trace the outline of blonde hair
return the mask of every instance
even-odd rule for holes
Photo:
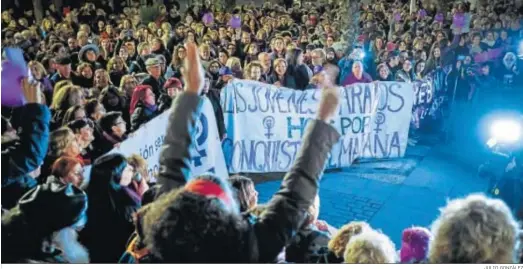
[[[323,62],[325,62],[326,58],[326,54],[324,50],[320,48],[316,48],[318,49],[314,49],[311,53],[315,53],[319,54]]]
[[[273,65],[275,68],[278,64],[283,63],[284,63],[286,67],[287,65],[287,63],[285,59],[281,58],[278,58],[274,60]]]
[[[79,75],[81,75],[82,70],[88,67],[89,68],[90,68],[93,73],[93,77],[94,76],[94,72],[92,66],[88,63],[84,62],[82,63],[77,66],[77,70],[76,70]]]
[[[211,49],[209,45],[205,44],[203,44],[199,46],[199,51],[208,50],[210,50]]]
[[[34,66],[35,67],[39,70],[42,76],[46,76],[47,74],[47,72],[43,65],[39,62],[37,61],[30,61],[28,64],[29,69]]]
[[[231,57],[227,60],[226,65],[226,66],[232,69],[233,66],[235,65],[239,65],[241,70],[241,60],[237,57]]]
[[[144,48],[150,49],[150,44],[146,42],[141,42],[143,43],[138,44],[137,49],[137,53],[140,54],[141,54],[142,50],[146,49]]]
[[[147,177],[148,173],[148,164],[146,160],[140,155],[138,154],[131,154],[127,159],[128,164],[132,166],[135,170],[137,172],[141,174],[144,178]]]
[[[59,88],[58,87],[58,91],[55,91],[50,108],[52,109],[59,110],[66,110],[71,106],[76,104],[69,104],[69,99],[72,94],[78,93],[83,94],[82,90],[80,87],[76,86],[71,83],[64,83],[66,84]]]
[[[73,85],[71,81],[69,80],[63,80],[58,82],[57,82],[53,88],[53,92],[56,94],[61,88],[66,86],[69,85]]]
[[[252,61],[251,63],[247,64],[244,70],[244,78],[248,80],[251,79],[252,79],[250,75],[252,67],[258,67],[263,73],[263,68],[260,62],[256,61]]]
[[[93,78],[94,80],[94,76],[95,76],[100,73],[104,73],[103,74],[108,82],[109,85],[112,85],[108,71],[104,69],[99,69],[94,72],[94,74]]]
[[[353,221],[341,227],[335,235],[331,239],[328,244],[328,249],[333,253],[339,258],[343,257],[344,252],[347,245],[351,238],[361,233],[365,230],[369,230],[371,229],[370,225],[366,222],[358,221]]]
[[[49,142],[49,146],[48,155],[51,157],[57,158],[63,155],[65,150],[76,138],[73,132],[70,128],[66,127],[62,127],[50,133]]]
[[[168,30],[172,30],[172,26],[171,25],[169,22],[163,22],[161,25],[160,29],[161,27],[161,29],[168,28]]]
[[[465,198],[452,200],[441,211],[440,216],[432,223],[431,231],[434,237],[429,246],[429,259],[431,263],[512,263],[516,261],[518,238],[518,226],[508,206],[501,200],[488,198],[481,194],[473,194]]]
[[[387,236],[380,232],[373,230],[364,230],[363,232],[351,238],[345,249],[344,258],[345,263],[372,264],[376,264],[395,263],[397,260],[397,256],[394,244]]]
[[[114,64],[117,59],[120,59],[122,61],[124,70],[126,72],[128,71],[128,67],[124,60],[119,56],[115,56],[111,58],[110,58],[107,64],[107,72],[110,72],[114,70]]]
[[[150,22],[147,24],[147,28],[151,30],[154,30],[152,29],[156,30],[158,28],[155,22]],[[154,32],[153,34],[155,34]]]

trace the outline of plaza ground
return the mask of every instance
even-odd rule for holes
[[[401,234],[402,230],[413,225],[429,227],[432,222],[438,215],[438,209],[446,204],[447,200],[473,193],[484,192],[487,188],[487,182],[477,176],[477,167],[481,162],[481,157],[470,153],[459,152],[458,148],[452,145],[444,146],[439,143],[432,143],[428,142],[409,147],[404,158],[394,160],[365,162],[354,164],[352,167],[326,173],[321,181],[319,194],[321,202],[320,219],[324,220],[335,227],[339,227],[353,220],[364,220],[370,223],[373,228],[380,229],[390,237],[398,247],[401,243]],[[274,180],[259,183],[255,186],[259,193],[259,203],[265,203],[279,187],[281,180]]]

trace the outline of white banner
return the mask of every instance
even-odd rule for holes
[[[191,172],[193,177],[209,172],[224,179],[229,178],[225,164],[223,153],[216,123],[216,119],[212,105],[208,99],[205,97],[199,121],[196,124],[196,133],[193,137],[193,143],[194,147],[191,149],[192,163]],[[127,139],[117,148],[113,149],[110,153],[120,153],[127,157],[133,154],[140,154],[148,163],[148,174],[154,183],[156,179],[153,177],[158,173],[159,167],[159,157],[166,131],[168,121],[171,110],[168,110],[142,126]],[[90,171],[90,167],[85,167],[86,172]]]
[[[288,171],[293,163],[302,140],[307,121],[316,116],[316,112],[321,95],[321,90],[298,91],[245,80],[235,80],[222,89],[221,102],[225,117],[225,123],[227,130],[227,138],[222,144],[229,173],[247,172],[251,173],[282,172]],[[357,158],[391,158],[402,157],[406,150],[414,96],[413,84],[393,82],[376,82],[365,84],[356,84],[339,89],[341,102],[337,116],[330,122],[342,135],[339,143],[332,149],[327,168],[347,167]]]

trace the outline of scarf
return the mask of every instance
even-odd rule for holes
[[[132,189],[129,187],[122,187],[123,189],[132,200],[137,204],[141,204],[142,197]]]
[[[157,111],[158,109],[158,108],[157,104],[151,105],[146,104],[144,103],[146,109],[149,110],[150,113],[153,113]]]

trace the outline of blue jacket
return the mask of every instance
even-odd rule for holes
[[[2,208],[13,208],[17,203],[19,198],[26,192],[37,185],[37,181],[27,174],[37,169],[43,162],[48,150],[49,128],[51,117],[50,111],[45,105],[37,104],[28,104],[22,108],[23,118],[27,120],[21,122],[21,126],[22,130],[19,134],[20,140],[6,143],[2,143],[2,158],[1,162],[2,168]]]

